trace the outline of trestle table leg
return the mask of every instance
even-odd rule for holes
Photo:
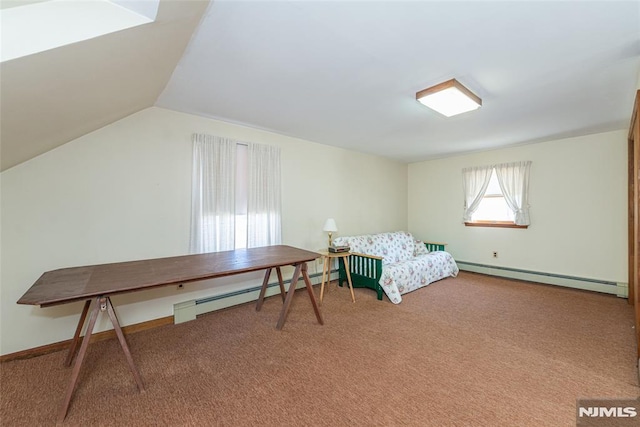
[[[285,301],[285,294],[286,294],[283,281],[282,274],[280,267],[276,267],[276,270],[278,278],[278,282],[279,284],[281,297],[283,302]]]
[[[323,326],[323,320],[315,298],[314,293],[310,279],[308,275],[307,268],[307,264],[303,262],[302,267],[302,276],[313,307],[316,317],[319,323]]]
[[[67,357],[65,362],[65,366],[70,367],[75,355],[79,341],[80,335],[86,319],[87,314],[92,300],[86,300],[85,304],[78,323],[72,342],[69,349]]]
[[[127,360],[127,362],[136,382],[139,391],[144,391],[144,386],[138,371],[135,365],[124,335],[120,326],[112,304],[110,298],[108,297],[106,298],[107,310],[108,313],[121,346]]]
[[[268,285],[268,283],[272,269],[273,268],[268,268],[265,273],[262,286],[261,289],[256,306],[256,311],[260,311],[262,307],[264,300],[265,295]]]
[[[133,375],[139,391],[144,391],[144,386],[138,371],[135,365],[122,330],[109,297],[100,296],[95,299],[95,306],[91,311],[88,325],[75,363],[71,375],[71,379],[61,408],[58,415],[58,423],[62,423],[66,417],[82,366],[99,312],[106,310],[108,314],[130,369]],[[90,299],[85,304],[79,325],[67,359],[68,362],[73,359],[73,355],[79,338],[79,334],[87,314],[91,301]]]
[[[281,330],[286,320],[289,308],[291,304],[296,287],[301,271],[301,264],[296,264],[295,268],[283,306],[281,310],[281,314],[276,326],[276,329]]]
[[[82,364],[86,354],[88,346],[96,321],[98,314],[101,309],[100,302],[101,297],[97,297],[95,300],[95,306],[91,312],[91,313],[87,329],[80,348],[79,353],[73,368],[69,385],[62,406],[58,415],[58,422],[61,423],[65,419],[78,378]]]

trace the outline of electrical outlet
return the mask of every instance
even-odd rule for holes
[[[498,252],[496,251],[493,252],[493,257],[496,258],[498,257]]]

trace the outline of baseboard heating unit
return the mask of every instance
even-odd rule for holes
[[[212,296],[196,299],[174,304],[174,324],[195,320],[198,315],[257,300],[259,296],[261,285],[260,285]],[[269,283],[265,296],[279,295],[280,291],[279,286],[277,282]],[[314,274],[309,274],[310,280],[313,285],[321,283],[321,273]],[[304,281],[301,276],[296,286],[296,290],[305,287]],[[337,280],[337,270],[331,271],[331,280]],[[285,289],[287,289],[292,280],[284,280]]]
[[[512,268],[499,266],[488,265],[470,262],[455,260],[461,270],[508,278],[568,287],[616,295],[622,298],[628,298],[628,284],[624,283],[565,275]]]

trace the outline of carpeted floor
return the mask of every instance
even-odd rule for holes
[[[623,298],[461,272],[458,278],[444,280],[404,296],[401,305],[376,300],[373,290],[356,289],[356,304],[352,303],[347,289],[332,286],[321,307],[326,325],[318,325],[305,291],[297,291],[283,331],[274,329],[282,303],[279,297],[268,298],[260,313],[252,303],[209,314],[187,323],[166,326],[130,335],[128,341],[147,390],[139,394],[116,339],[91,344],[65,424],[71,426],[113,425],[130,426],[247,426],[252,425],[319,426],[576,426],[576,398],[636,398],[640,393],[636,368],[632,309]],[[0,425],[5,426],[53,425],[71,372],[62,365],[67,352],[59,352],[30,359],[1,363]]]

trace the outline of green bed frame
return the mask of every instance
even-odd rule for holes
[[[348,260],[350,274],[354,288],[368,288],[376,291],[378,300],[383,300],[383,290],[379,283],[382,272],[382,257],[357,253],[350,253]],[[338,283],[340,287],[347,281],[347,277],[343,258],[339,258],[339,272]],[[437,251],[444,251],[447,243],[424,242],[425,246],[430,252]]]

